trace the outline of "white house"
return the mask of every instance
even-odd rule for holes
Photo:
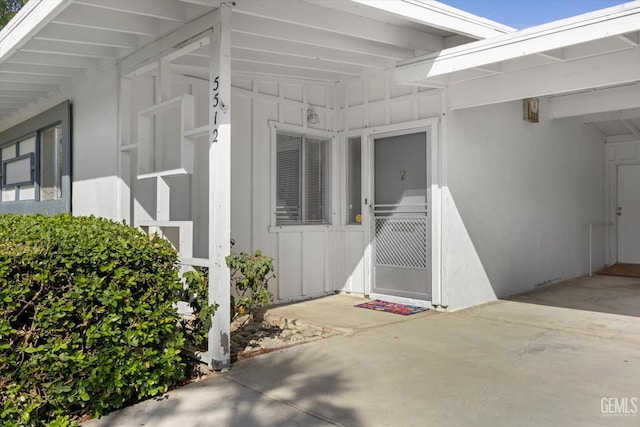
[[[0,33],[0,153],[2,181],[0,212],[27,212],[93,214],[160,231],[176,245],[184,264],[208,266],[212,272],[211,298],[223,306],[216,314],[206,360],[217,369],[229,363],[228,274],[224,261],[233,237],[238,251],[261,250],[275,259],[278,278],[274,290],[279,303],[343,291],[452,311],[582,275],[617,262],[640,263],[640,43],[640,1],[520,31],[428,0],[72,0],[31,0]]]

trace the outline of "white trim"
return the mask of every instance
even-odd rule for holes
[[[426,131],[430,140],[430,150],[427,154],[431,159],[430,181],[431,185],[431,205],[430,209],[433,213],[430,223],[431,227],[431,288],[432,300],[436,289],[439,294],[442,288],[441,270],[442,266],[441,240],[442,218],[442,195],[440,179],[440,163],[438,146],[440,137],[438,128],[440,117],[426,119],[365,129],[362,129],[363,180],[362,185],[362,197],[367,200],[367,205],[363,206],[363,222],[364,240],[366,247],[363,257],[364,261],[365,294],[374,295],[372,284],[373,252],[371,246],[372,235],[371,210],[373,194],[372,195],[373,169],[372,142],[374,138],[412,133],[418,131]]]
[[[479,17],[461,10],[435,1],[405,0],[401,1],[395,0],[350,0],[356,3],[375,8],[411,21],[474,38],[483,39],[513,32],[515,29],[491,20]]]
[[[335,185],[336,177],[334,173],[336,169],[336,156],[334,155],[338,141],[336,132],[326,131],[312,128],[286,124],[281,123],[273,120],[269,120],[268,124],[270,128],[270,151],[271,155],[270,164],[270,179],[271,183],[270,194],[270,215],[271,219],[269,229],[270,233],[311,231],[315,228],[322,229],[333,226],[336,222],[336,217],[334,209],[335,197]],[[328,166],[329,184],[329,199],[328,206],[329,214],[328,223],[324,224],[313,224],[277,225],[275,210],[277,199],[276,189],[277,185],[277,131],[279,130],[292,133],[303,136],[313,136],[329,140],[330,162]]]
[[[640,2],[636,1],[559,21],[538,26],[486,40],[479,41],[398,62],[395,74],[396,83],[408,83],[508,60],[558,49],[604,38],[640,30]]]

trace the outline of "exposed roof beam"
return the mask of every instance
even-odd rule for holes
[[[27,2],[23,7],[13,18],[0,32],[0,63],[4,62],[15,50],[19,48],[32,36],[40,30],[47,24],[47,20],[42,17],[52,17],[61,12],[72,3],[66,0],[33,0]]]
[[[11,63],[18,64],[46,65],[70,67],[88,69],[92,69],[97,68],[99,59],[93,58],[89,58],[73,56],[54,55],[43,53],[16,52],[7,62],[7,64]]]
[[[607,143],[628,142],[635,141],[639,139],[633,135],[629,134],[630,135],[618,135],[608,136],[606,137],[606,141]]]
[[[264,52],[269,52],[277,54],[286,54],[292,56],[296,56],[363,66],[367,67],[384,69],[394,65],[394,61],[387,58],[377,56],[344,51],[326,47],[303,44],[292,41],[274,39],[247,33],[234,33],[231,42],[233,47],[256,50]]]
[[[46,84],[63,85],[67,84],[71,81],[71,77],[47,76],[26,74],[12,73],[14,72],[6,73],[4,72],[3,67],[0,67],[0,83],[16,83],[39,84]]]
[[[271,0],[267,1],[239,1],[233,9],[234,14],[246,14],[266,18],[270,20],[292,24],[306,28],[298,28],[296,32],[306,31],[307,27],[361,39],[413,49],[428,51],[440,50],[444,48],[444,41],[442,37],[403,27],[396,26],[360,16],[343,13],[339,13],[327,8],[294,0]],[[268,25],[278,25],[272,23]]]
[[[39,98],[47,96],[48,92],[44,91],[26,90],[6,90],[0,89],[0,98],[8,97],[23,98]]]
[[[437,2],[409,0],[402,1],[394,0],[351,0],[357,3],[382,10],[412,21],[444,30],[465,35],[477,39],[489,38],[515,31],[513,28],[485,19]]]
[[[583,122],[588,123],[606,121],[623,120],[636,118],[640,117],[640,107],[622,110],[612,111],[601,113],[588,114],[583,117]]]
[[[124,12],[154,18],[172,21],[183,22],[186,20],[184,5],[173,0],[155,0],[151,1],[147,0],[75,0],[74,2],[77,4],[119,12]]]
[[[225,2],[227,0],[180,0],[181,2],[195,5],[208,7],[213,8],[217,8],[219,7],[221,3]]]
[[[21,106],[26,106],[30,103],[33,103],[37,101],[37,98],[25,98],[19,97],[3,96],[1,97],[0,98],[0,105]]]
[[[408,58],[414,56],[414,50],[409,48],[394,46],[388,44],[370,41],[366,42],[359,38],[347,36],[312,28],[304,28],[297,25],[281,22],[276,25],[272,22],[254,16],[242,14],[234,14],[232,31],[245,33],[272,38],[318,46],[334,48],[346,51],[369,54],[397,60]]]
[[[284,65],[278,65],[260,64],[252,62],[232,60],[232,70],[259,75],[289,77],[301,79],[335,82],[352,76],[326,71],[306,69],[291,67]]]
[[[90,58],[111,59],[117,57],[117,49],[112,47],[104,46],[86,45],[82,44],[45,40],[30,40],[20,51],[32,53],[66,55]]]
[[[449,86],[450,109],[456,109],[496,103],[537,96],[566,93],[600,87],[624,84],[640,80],[640,47],[633,50],[619,51],[604,55],[571,61],[554,63],[535,68],[516,71],[453,84]]]
[[[640,140],[640,130],[631,120],[627,119],[624,119],[620,121],[633,135],[635,138]]]
[[[621,116],[619,110],[640,109],[640,85],[634,84],[610,88],[605,88],[597,90],[590,90],[585,92],[552,97],[550,103],[550,114],[551,118],[557,118],[586,116],[584,120],[593,121],[619,120],[634,117],[632,116]]]
[[[291,68],[298,68],[312,70],[319,70],[353,76],[359,75],[364,71],[363,67],[349,64],[338,63],[307,58],[297,57],[291,57],[287,58],[281,54],[273,54],[273,53],[233,48],[231,56],[234,60],[269,65],[285,65]],[[210,58],[188,55],[176,59],[172,64],[200,67],[205,68],[209,66]]]
[[[354,65],[315,59],[282,55],[284,54],[275,54],[268,52],[262,52],[250,50],[234,48],[232,51],[232,58],[238,60],[277,65],[285,64],[293,67],[329,71],[343,74],[358,75],[366,71],[365,67]]]
[[[399,63],[394,77],[398,83],[406,83],[466,69],[558,49],[608,37],[640,30],[640,2],[634,2],[575,17],[576,18],[539,26],[498,37],[444,50],[436,53],[410,59]]]
[[[606,142],[607,136],[604,132],[597,127],[595,123],[584,123],[584,126],[601,140],[601,141]]]
[[[52,24],[45,28],[35,36],[35,39],[67,42],[72,43],[113,47],[118,48],[134,48],[138,46],[138,41],[137,36],[130,34],[124,34],[113,31],[97,30],[87,31],[81,28],[69,25],[57,24]]]
[[[32,83],[28,83],[6,82],[0,75],[0,92],[11,91],[30,91],[47,92],[51,92],[59,90],[59,86],[55,84]]]
[[[159,24],[157,19],[107,10],[96,11],[93,7],[78,5],[74,5],[74,7],[66,10],[55,18],[52,22],[97,30],[106,30],[144,36],[157,36],[159,32]]]
[[[20,64],[3,64],[0,70],[4,73],[26,74],[61,77],[79,77],[85,74],[85,70],[77,68],[67,67]]]

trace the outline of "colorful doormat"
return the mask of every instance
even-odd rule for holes
[[[404,315],[409,315],[425,311],[427,310],[427,308],[415,306],[406,305],[397,303],[389,302],[378,300],[374,300],[355,305],[355,307],[365,308],[368,309],[393,313]]]

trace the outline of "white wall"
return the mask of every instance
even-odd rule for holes
[[[445,192],[443,275],[444,292],[448,294],[450,308],[457,309],[525,291],[588,273],[589,261],[588,232],[590,223],[603,223],[605,219],[604,204],[604,144],[584,128],[578,119],[549,120],[544,117],[549,102],[545,98],[541,102],[542,120],[535,124],[522,121],[522,103],[515,102],[455,111],[449,114],[448,169],[448,187]],[[604,236],[602,232],[594,236],[594,268],[604,266]]]
[[[119,219],[118,188],[118,157],[117,153],[118,121],[118,78],[117,67],[115,63],[90,74],[74,86],[19,113],[0,123],[0,131],[10,128],[68,99],[72,102],[72,138],[71,142],[72,158],[72,214],[77,215],[94,215],[112,219]]]
[[[101,71],[91,78],[74,87],[71,97],[72,101],[72,154],[72,211],[74,215],[94,215],[112,219],[119,219],[117,192],[118,156],[118,82],[117,67],[114,65]]]

